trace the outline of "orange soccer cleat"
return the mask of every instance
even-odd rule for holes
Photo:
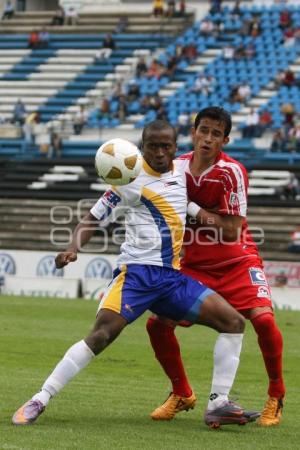
[[[278,398],[273,397],[269,397],[258,421],[258,425],[268,427],[268,426],[279,425],[279,424],[281,420],[283,407],[283,398],[278,399]]]
[[[183,411],[187,411],[194,408],[196,403],[196,397],[193,391],[190,397],[182,397],[178,395],[171,393],[165,402],[151,413],[151,418],[154,420],[169,420],[173,419],[175,415],[179,412]]]

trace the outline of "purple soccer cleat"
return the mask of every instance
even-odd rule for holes
[[[43,412],[45,409],[45,407],[40,401],[36,400],[30,400],[27,402],[16,411],[12,418],[12,423],[15,425],[29,425],[33,423]]]

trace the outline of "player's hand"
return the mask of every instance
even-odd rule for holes
[[[77,260],[77,254],[78,253],[65,251],[58,254],[55,259],[56,268],[59,269],[65,266],[71,262],[73,262]]]

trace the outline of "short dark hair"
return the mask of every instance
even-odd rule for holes
[[[145,138],[147,133],[151,131],[161,131],[168,128],[172,130],[174,135],[174,139],[176,142],[177,136],[177,134],[175,129],[168,121],[164,120],[156,120],[152,121],[145,126],[142,133],[142,142],[144,142]]]
[[[226,137],[229,136],[232,126],[232,121],[229,112],[224,109],[220,107],[212,106],[213,107],[208,107],[203,109],[199,111],[195,118],[194,125],[194,126],[196,130],[199,125],[200,121],[204,118],[208,118],[222,122],[225,124],[224,136]]]

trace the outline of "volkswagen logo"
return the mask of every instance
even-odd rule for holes
[[[85,272],[85,278],[103,278],[108,279],[112,278],[112,267],[108,260],[104,259],[106,258],[97,257],[90,261],[86,267]]]
[[[9,254],[5,253],[0,253],[0,275],[4,276],[2,275],[8,274],[12,275],[16,273],[16,266],[14,260]]]
[[[55,265],[55,256],[51,255],[47,255],[40,260],[37,266],[37,270],[36,272],[37,276],[41,276],[45,277],[50,276],[63,277],[64,273],[63,269],[57,269]]]

